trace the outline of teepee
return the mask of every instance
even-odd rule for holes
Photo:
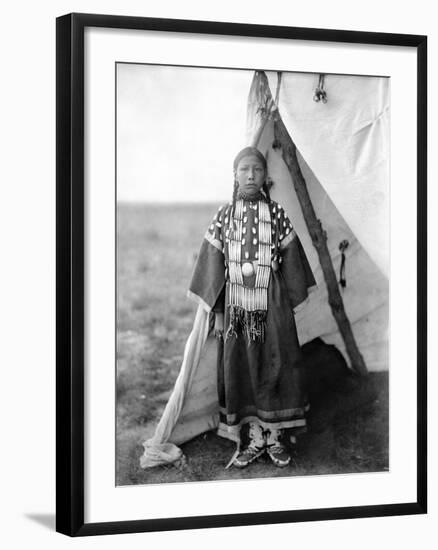
[[[326,269],[321,268],[320,254],[315,247],[315,235],[311,235],[297,184],[284,157],[284,143],[289,139],[296,151],[295,179],[297,173],[302,179],[316,219],[320,222],[331,270],[344,282],[337,289],[355,347],[369,372],[388,369],[389,254],[389,80],[384,78],[288,73],[281,74],[256,71],[249,93],[246,142],[256,144],[267,158],[269,175],[272,183],[271,196],[285,208],[304,247],[318,285],[295,315],[300,344],[304,344],[317,337],[337,346],[352,369],[351,350],[332,308],[337,306],[328,290]],[[209,331],[209,313],[199,305],[191,334],[186,343],[181,369],[172,393],[153,437],[145,442],[141,464],[144,468],[176,460],[182,455],[178,445],[218,425],[218,412],[216,377],[216,343]]]

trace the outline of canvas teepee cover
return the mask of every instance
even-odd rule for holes
[[[261,121],[267,114],[260,105],[261,87],[269,85],[283,121],[297,148],[299,163],[316,213],[327,233],[327,243],[335,270],[339,273],[341,261],[340,242],[347,240],[349,245],[346,251],[346,287],[342,292],[344,306],[360,351],[370,372],[388,369],[388,343],[387,338],[388,316],[389,229],[388,224],[389,166],[389,80],[380,78],[328,75],[325,80],[328,103],[316,102],[312,97],[319,75],[296,73],[283,73],[279,86],[277,74],[256,72],[248,100],[247,144],[253,142],[256,134],[259,149],[267,156],[269,174],[273,182],[270,196],[284,206],[304,247],[317,283],[316,289],[296,314],[298,335],[301,345],[317,337],[337,346],[348,360],[343,342],[328,304],[325,282],[288,170],[278,149],[272,147],[274,140],[273,122],[269,119],[260,133]],[[174,389],[153,437],[145,442],[141,464],[144,468],[177,460],[182,454],[177,445],[218,426],[218,412],[216,377],[216,343],[212,335],[208,336],[208,312],[198,306],[193,328],[185,347],[182,365]]]

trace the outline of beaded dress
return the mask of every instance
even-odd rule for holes
[[[299,238],[281,205],[274,201],[268,201],[261,193],[257,201],[238,197],[233,211],[232,202],[220,207],[205,235],[195,267],[189,292],[208,311],[224,314],[224,333],[218,338],[217,377],[219,405],[219,435],[236,441],[240,440],[240,427],[247,422],[256,421],[265,429],[295,428],[301,431],[306,428],[305,414],[306,398],[301,380],[302,374],[302,354],[298,341],[293,310],[307,298],[309,289],[315,285],[315,280]]]

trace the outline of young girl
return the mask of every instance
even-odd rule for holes
[[[218,393],[220,412],[219,435],[237,441],[237,450],[231,461],[234,466],[243,468],[266,452],[276,466],[283,467],[288,465],[291,459],[288,447],[285,443],[284,430],[295,432],[305,430],[305,397],[301,381],[301,369],[302,355],[298,341],[293,311],[307,296],[309,287],[314,285],[315,281],[301,244],[283,208],[270,198],[267,182],[267,162],[258,149],[248,147],[239,152],[234,162],[234,186],[232,202],[220,207],[205,235],[194,271],[189,293],[215,314],[215,330],[218,341]]]

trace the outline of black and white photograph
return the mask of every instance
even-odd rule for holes
[[[270,5],[263,1],[202,2],[198,0],[148,2],[80,0],[37,3],[26,1],[5,4],[2,33],[2,202],[2,421],[2,544],[4,548],[83,549],[272,550],[276,546],[301,550],[378,550],[389,543],[395,550],[434,549],[438,514],[438,425],[438,403],[432,391],[438,384],[438,348],[434,347],[438,268],[434,233],[438,228],[434,207],[438,200],[438,170],[435,90],[438,85],[438,33],[430,2],[420,0],[404,11],[396,0],[283,2]]]
[[[389,383],[390,183],[390,79],[384,76],[277,71],[268,68],[238,69],[117,62],[116,67],[115,113],[116,117],[116,486],[345,474],[387,473],[390,469]]]

